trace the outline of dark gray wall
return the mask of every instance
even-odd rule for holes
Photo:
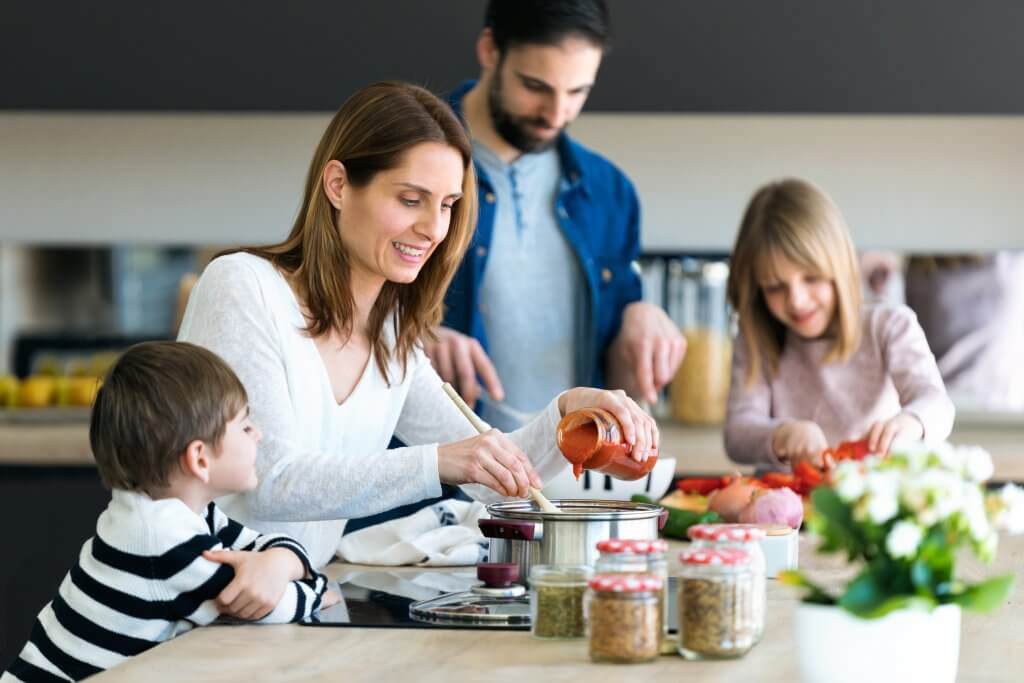
[[[378,79],[403,78],[442,91],[477,71],[472,46],[481,22],[484,0],[177,0],[172,2],[0,0],[0,109],[123,110],[235,110],[302,111],[333,110],[353,89]],[[707,0],[688,2],[661,0],[611,0],[615,43],[587,108],[599,111],[919,113],[1024,113],[1024,90],[1018,73],[1024,62],[1024,3],[1017,0]]]

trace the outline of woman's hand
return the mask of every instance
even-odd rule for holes
[[[924,429],[920,420],[910,413],[902,412],[892,418],[874,423],[870,428],[864,438],[868,443],[869,452],[887,456],[892,443],[897,436],[918,440],[924,438]]]
[[[438,468],[441,481],[450,484],[480,483],[504,496],[517,497],[527,497],[530,485],[540,490],[544,486],[526,455],[504,434],[492,428],[488,432],[460,441],[438,446]]]
[[[652,455],[652,451],[658,447],[659,433],[656,421],[622,390],[609,391],[590,388],[574,388],[563,393],[559,399],[559,409],[562,416],[573,411],[586,408],[599,408],[610,412],[617,420],[622,427],[623,437],[632,447],[631,454],[635,461],[644,462]]]
[[[824,467],[823,453],[828,447],[827,439],[819,426],[811,421],[788,421],[777,427],[772,436],[772,450],[778,458],[794,467],[799,461],[805,461],[820,469]]]

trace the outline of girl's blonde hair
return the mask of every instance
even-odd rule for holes
[[[738,315],[741,341],[745,345],[749,361],[747,384],[754,383],[762,373],[772,376],[776,373],[786,334],[786,326],[772,315],[766,304],[761,284],[773,277],[776,261],[783,257],[802,269],[833,281],[836,295],[836,311],[826,334],[834,338],[834,344],[825,362],[847,360],[860,344],[862,294],[857,256],[846,224],[838,208],[823,190],[808,181],[797,179],[784,179],[764,185],[754,195],[746,208],[732,254],[728,290],[730,303]]]
[[[354,187],[366,187],[378,173],[398,167],[410,148],[428,141],[448,145],[460,154],[463,168],[462,197],[453,205],[448,232],[411,284],[385,282],[369,316],[369,335],[375,361],[382,375],[390,382],[387,370],[390,354],[383,332],[392,315],[397,314],[397,338],[394,352],[404,373],[415,344],[432,331],[442,318],[444,296],[470,241],[476,223],[477,195],[471,145],[464,127],[448,105],[424,88],[401,82],[380,82],[357,91],[345,102],[329,124],[317,148],[308,171],[302,205],[288,238],[280,243],[241,249],[271,261],[278,269],[292,276],[310,316],[306,331],[312,338],[336,330],[347,336],[351,334],[355,308],[351,290],[349,257],[341,239],[333,208],[323,190],[322,173],[329,162],[336,159],[344,165],[349,183]]]

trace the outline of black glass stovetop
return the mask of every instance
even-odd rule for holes
[[[342,602],[322,611],[301,622],[304,626],[380,628],[472,629],[485,628],[480,626],[430,623],[414,620],[409,616],[409,606],[415,602],[435,598],[446,594],[466,591],[477,582],[475,567],[459,567],[444,571],[435,570],[411,571],[407,569],[392,571],[376,569],[370,570],[351,570],[330,583],[329,588],[341,594]],[[669,630],[674,632],[676,619],[674,608],[675,580],[670,578],[669,611]],[[512,626],[487,626],[487,630],[528,630],[530,626],[516,625]]]

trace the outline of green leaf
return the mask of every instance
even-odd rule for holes
[[[910,574],[911,581],[914,587],[919,594],[926,594],[930,595],[934,593],[933,578],[933,574],[932,569],[925,561],[918,559],[911,565]]]
[[[931,609],[938,605],[936,600],[930,596],[914,595],[899,595],[888,598],[884,601],[865,618],[880,618],[894,611],[918,606],[927,609]]]
[[[803,600],[804,602],[827,605],[835,605],[835,599],[828,594],[823,588],[812,582],[803,574],[798,570],[785,570],[780,572],[777,578],[782,584],[807,590]]]
[[[884,589],[879,583],[875,575],[869,572],[864,572],[850,583],[838,602],[841,607],[858,616],[869,618],[871,614],[879,608],[886,599],[886,593]]]
[[[988,611],[1000,606],[1005,603],[1012,589],[1014,581],[1014,574],[1008,574],[984,581],[969,587],[953,598],[953,602],[960,605],[964,608],[980,612]]]

